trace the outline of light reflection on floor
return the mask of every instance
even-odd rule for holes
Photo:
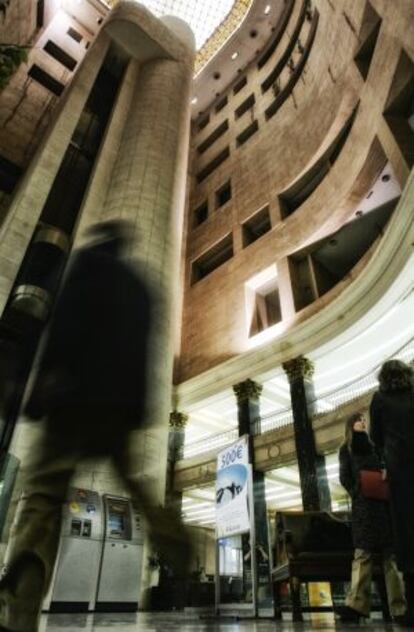
[[[172,631],[189,632],[273,632],[277,630],[281,632],[305,632],[309,630],[324,630],[328,632],[332,630],[356,630],[361,628],[355,625],[343,625],[325,622],[315,623],[306,620],[303,624],[293,624],[286,621],[282,623],[271,620],[263,620],[255,621],[251,619],[239,620],[229,617],[223,617],[222,621],[212,618],[202,619],[194,614],[181,613],[149,613],[127,614],[76,614],[70,615],[64,614],[43,615],[38,632],[61,632],[65,629],[69,632],[95,632],[111,630],[118,632],[168,632]],[[379,621],[370,621],[362,625],[363,629],[378,632],[396,632],[401,629],[396,626],[383,624]]]

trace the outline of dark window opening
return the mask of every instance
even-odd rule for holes
[[[354,59],[359,70],[364,79],[368,77],[369,70],[374,53],[376,44],[381,26],[381,19],[370,3],[369,1],[366,4],[359,36],[359,40],[361,43]]]
[[[240,146],[244,144],[251,136],[257,132],[259,128],[257,119],[255,121],[239,134],[236,138],[237,147],[238,146]]]
[[[304,0],[298,20],[288,44],[285,50],[270,73],[262,83],[261,88],[263,93],[270,89],[275,83],[284,68],[287,64],[293,52],[298,40],[306,15],[307,1]]]
[[[207,115],[198,121],[198,130],[200,131],[205,128],[208,124],[210,120],[210,116],[208,115]]]
[[[249,333],[250,337],[255,335],[276,324],[282,320],[279,292],[276,279],[266,285],[255,292],[254,306]]]
[[[74,228],[78,214],[113,106],[126,63],[126,61],[115,48],[111,48],[106,57],[95,81],[56,176],[41,215],[41,221],[60,228],[70,235]]]
[[[242,89],[247,83],[247,78],[248,77],[244,76],[234,85],[233,90],[233,94],[235,95],[242,90]]]
[[[355,120],[358,111],[359,103],[354,109],[351,115],[346,122],[344,126],[337,136],[328,150],[327,154],[327,158],[329,162],[331,168],[334,164],[342,151],[348,138]]]
[[[269,45],[259,59],[257,65],[260,70],[263,67],[274,53],[281,39],[286,28],[292,12],[294,5],[294,0],[288,0],[285,5],[283,12],[278,22],[278,26]]]
[[[358,106],[355,108],[343,127],[323,156],[295,183],[286,191],[282,193],[279,197],[282,218],[289,216],[306,201],[322,182],[338,158],[348,138],[357,114]]]
[[[36,27],[39,28],[43,27],[44,23],[44,0],[39,0],[37,1],[36,12]]]
[[[384,113],[385,118],[404,157],[410,167],[414,164],[414,63],[403,49],[401,53],[388,96]]]
[[[61,95],[65,87],[65,85],[53,77],[51,75],[35,64],[34,63],[28,72],[28,74],[32,79],[36,81],[45,88],[57,96]]]
[[[242,224],[242,237],[243,249],[249,245],[271,230],[271,225],[269,207],[267,206],[260,210]]]
[[[56,60],[68,69],[73,71],[77,64],[76,60],[53,42],[49,39],[44,48],[45,51]]]
[[[215,108],[215,112],[217,113],[221,111],[227,104],[228,102],[228,98],[229,97],[225,96],[216,104]]]
[[[282,193],[279,197],[282,219],[290,215],[307,200],[320,184],[322,182],[329,171],[329,166],[327,160],[323,160],[317,162],[305,175],[286,192]]]
[[[78,43],[82,41],[83,37],[78,31],[71,27],[70,27],[67,32],[68,35]]]
[[[214,144],[214,142],[224,134],[229,128],[228,120],[226,120],[216,128],[198,147],[197,150],[199,154],[203,153]]]
[[[266,121],[273,117],[283,104],[289,97],[292,93],[295,86],[301,76],[304,69],[312,47],[316,34],[317,27],[319,19],[319,13],[315,8],[313,15],[311,27],[305,44],[303,53],[292,72],[286,85],[281,90],[278,84],[278,80],[275,76],[275,81],[267,87],[275,86],[275,98],[265,111]]]
[[[233,257],[233,244],[232,235],[230,233],[207,252],[194,261],[192,265],[192,284],[202,279]]]
[[[252,108],[255,104],[255,96],[256,95],[252,94],[246,100],[241,103],[235,111],[235,119],[237,119],[241,117],[245,112]]]
[[[230,156],[230,151],[229,147],[227,147],[223,150],[211,161],[196,175],[198,183],[200,183],[205,179],[217,168]]]
[[[0,190],[8,194],[12,193],[19,179],[22,174],[22,168],[6,158],[0,155]]]
[[[215,205],[217,209],[226,204],[230,200],[232,196],[231,182],[230,180],[224,184],[215,194]]]
[[[334,234],[313,245],[305,252],[296,254],[289,257],[289,261],[295,307],[297,311],[305,307],[330,290],[349,273],[377,239],[381,236],[396,206],[398,200],[394,199],[347,224]]]
[[[194,210],[193,215],[193,228],[197,227],[198,226],[207,220],[208,216],[208,203],[206,200],[205,202]]]

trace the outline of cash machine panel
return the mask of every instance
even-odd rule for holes
[[[103,552],[96,604],[96,611],[136,611],[138,607],[138,597],[140,585],[142,559],[143,541],[138,522],[135,517],[131,502],[127,499],[108,495],[103,496],[105,524]]]
[[[103,535],[103,521],[102,500],[97,492],[78,488],[70,488],[68,500],[63,509],[63,516],[60,546],[49,598],[49,603],[45,602],[44,607],[52,612],[75,612],[90,611],[94,609],[97,585],[102,551]]]

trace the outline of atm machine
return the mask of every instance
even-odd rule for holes
[[[143,551],[143,534],[139,518],[135,513],[129,499],[104,494],[103,498],[104,514],[104,539],[100,573],[99,577],[95,609],[96,611],[117,612],[135,612],[138,608],[138,602],[141,578]]]
[[[94,610],[97,583],[99,575],[102,550],[103,534],[103,513],[101,496],[96,492],[78,488],[70,488],[68,500],[63,509],[62,526],[59,550],[50,589],[43,605],[44,610],[52,612],[87,612]]]

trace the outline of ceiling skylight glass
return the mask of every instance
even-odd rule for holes
[[[195,62],[195,72],[196,76],[240,26],[247,14],[254,0],[135,0],[149,9],[155,16],[173,15],[185,20],[193,30],[196,40],[197,54]],[[115,7],[119,0],[105,0],[110,7]]]
[[[145,6],[157,16],[160,17],[164,15],[174,15],[186,21],[190,26],[195,34],[197,51],[201,48],[205,42],[226,17],[234,4],[234,0],[140,0],[140,3]]]

